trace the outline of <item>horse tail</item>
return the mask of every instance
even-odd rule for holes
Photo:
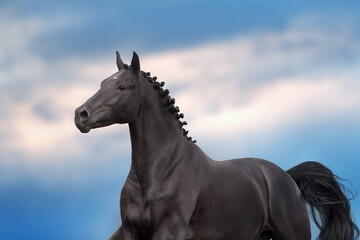
[[[352,218],[349,199],[346,195],[351,194],[350,190],[343,185],[340,178],[334,175],[332,171],[323,165],[317,162],[304,162],[288,170],[287,173],[291,176],[298,186],[301,192],[301,198],[308,204],[313,219],[315,223],[320,230],[320,234],[317,239],[320,240],[354,240],[359,238],[359,229]]]

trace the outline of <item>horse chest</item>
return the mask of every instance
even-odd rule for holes
[[[140,228],[147,228],[150,224],[150,215],[147,207],[144,206],[144,200],[142,195],[140,186],[136,183],[132,182],[127,182],[124,186],[121,195],[120,203],[122,219],[123,223],[130,225],[131,227]]]
[[[123,220],[123,221],[127,223],[133,227],[138,228],[147,228],[149,225],[150,219],[147,217],[141,204],[140,204],[131,203],[126,206],[126,215]]]
[[[122,215],[123,224],[124,223],[136,229],[136,231],[144,234],[148,233],[150,229],[158,227],[157,224],[160,224],[159,219],[162,219],[165,213],[169,212],[169,208],[174,208],[171,205],[172,201],[167,204],[165,203],[162,197],[167,195],[162,192],[156,190],[150,191],[146,191],[145,198],[141,192],[125,190],[122,193],[121,207]]]

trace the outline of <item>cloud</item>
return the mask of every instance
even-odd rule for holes
[[[42,15],[24,15],[20,17],[13,7],[3,7],[0,11],[0,30],[2,34],[0,41],[1,52],[0,55],[0,79],[1,79],[0,86],[8,87],[9,85],[22,84],[27,86],[51,81],[55,75],[53,71],[47,80],[43,74],[52,70],[53,65],[38,52],[36,47],[41,40],[41,38],[63,30],[78,24],[84,20],[80,16],[76,16],[59,13],[50,16]],[[53,59],[50,61],[57,61]],[[41,44],[45,45],[46,43]]]
[[[221,137],[226,137],[230,138],[243,134],[256,134],[263,133],[269,130],[275,130],[280,127],[302,125],[314,121],[324,121],[334,118],[342,118],[344,114],[348,117],[352,114],[354,110],[360,107],[360,99],[357,91],[353,88],[349,86],[345,86],[337,81],[331,80],[320,81],[316,78],[314,82],[300,79],[295,80],[291,79],[285,79],[275,84],[260,89],[254,92],[249,98],[246,104],[239,104],[235,102],[229,102],[218,97],[216,104],[220,105],[216,111],[206,111],[207,106],[197,106],[196,103],[190,114],[194,117],[192,126],[195,132],[201,136],[211,137],[215,139]],[[185,103],[186,106],[194,106],[192,103],[197,101],[192,95],[184,94],[181,98]],[[206,94],[201,96],[206,99],[211,96],[211,92],[208,96]],[[236,94],[236,91],[229,91],[228,94]],[[214,136],[208,134],[210,128],[211,132]]]
[[[185,114],[192,135],[198,139],[226,139],[242,134],[260,133],[266,131],[271,132],[279,127],[301,125],[312,121],[316,118],[326,120],[353,116],[358,119],[356,111],[360,106],[358,93],[360,88],[357,78],[359,74],[360,52],[354,32],[348,29],[340,34],[319,29],[299,28],[300,19],[289,25],[288,29],[276,32],[263,31],[182,49],[168,50],[163,52],[140,56],[142,68],[158,76],[160,80],[165,80],[168,88]],[[16,153],[25,156],[22,160],[34,162],[60,161],[67,156],[75,156],[79,154],[91,154],[95,151],[84,151],[97,145],[100,138],[102,142],[107,142],[111,150],[121,143],[106,141],[118,134],[122,136],[122,142],[128,142],[126,128],[110,128],[94,131],[87,135],[80,135],[73,124],[73,111],[97,90],[102,79],[112,74],[116,70],[114,56],[78,57],[66,58],[51,62],[32,54],[30,47],[36,37],[49,31],[49,26],[35,19],[16,19],[13,27],[19,30],[10,34],[12,39],[22,38],[18,41],[2,40],[10,51],[5,51],[0,66],[11,65],[3,73],[2,108],[0,112],[0,129],[4,134],[0,139],[4,159],[8,159]],[[16,56],[22,60],[13,62],[6,60],[10,56]],[[10,49],[19,49],[16,54],[11,53]],[[65,26],[54,21],[51,25]],[[49,154],[62,157],[47,158]],[[1,24],[0,29],[4,31],[8,30]],[[343,52],[350,53],[345,59]],[[20,33],[23,28],[25,32],[24,37]],[[1,160],[8,163],[13,160]]]
[[[62,29],[82,20],[61,14],[57,14],[46,20],[38,16],[28,16],[20,17],[10,8],[2,8],[0,16],[0,30],[2,34],[0,41],[1,49],[0,54],[0,99],[1,103],[0,114],[0,164],[12,165],[29,163],[60,162],[72,154],[76,154],[76,150],[84,148],[81,142],[82,140],[73,124],[74,108],[92,94],[99,85],[99,79],[104,78],[106,72],[111,72],[117,68],[108,61],[99,60],[97,64],[87,59],[61,59],[49,61],[34,52],[32,47],[40,37]],[[106,137],[111,137],[112,133],[108,133]],[[105,133],[110,131],[105,129]]]
[[[145,65],[149,65],[154,72],[160,72],[165,79],[170,79],[179,83],[199,81],[235,81],[248,84],[254,83],[258,86],[258,81],[270,81],[274,78],[284,75],[290,75],[310,73],[315,71],[319,72],[324,70],[329,71],[331,67],[339,65],[342,66],[349,64],[351,60],[358,63],[360,48],[357,42],[357,33],[349,30],[336,29],[332,32],[324,31],[320,28],[302,27],[298,27],[300,20],[296,20],[295,23],[290,24],[287,30],[276,32],[258,32],[216,42],[208,43],[186,49],[165,52],[161,54],[152,55],[150,60],[145,59]],[[345,53],[350,55],[344,57]]]
[[[326,121],[348,117],[353,119],[353,125],[359,118],[360,98],[358,94],[360,87],[357,77],[359,73],[360,59],[360,49],[353,33],[347,28],[339,34],[318,29],[300,28],[298,20],[285,31],[281,32],[267,32],[257,33],[183,50],[176,50],[142,58],[143,65],[150,68],[163,79],[168,81],[170,90],[174,88],[178,102],[190,123],[189,127],[195,135],[204,138],[223,139],[242,134],[253,133],[276,130],[280,126],[290,126],[303,125],[312,121]],[[351,52],[351,58],[342,56],[342,52]]]

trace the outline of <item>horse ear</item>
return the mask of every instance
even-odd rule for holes
[[[119,71],[124,68],[124,64],[122,60],[118,51],[116,51],[116,63]]]
[[[138,77],[140,76],[140,63],[139,58],[136,52],[134,50],[133,55],[131,62],[131,68],[134,74]]]

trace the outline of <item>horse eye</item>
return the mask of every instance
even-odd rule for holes
[[[121,85],[117,88],[120,90],[125,90],[127,88],[123,85]]]

